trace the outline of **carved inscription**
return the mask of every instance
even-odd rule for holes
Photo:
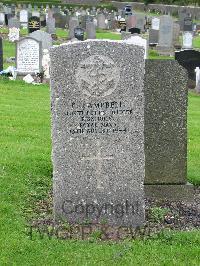
[[[109,95],[115,90],[117,85],[120,78],[120,69],[114,64],[113,60],[108,57],[98,55],[94,55],[81,62],[76,72],[76,79],[79,87],[85,95],[89,96],[90,97],[104,97]]]
[[[88,103],[84,103],[80,106],[74,102],[71,102],[71,110],[66,110],[66,115],[72,122],[70,127],[68,133],[73,135],[76,134],[109,134],[122,132],[127,133],[128,129],[125,123],[121,122],[125,119],[119,119],[123,116],[132,116],[133,110],[121,101],[114,101],[112,102],[104,102]]]
[[[97,185],[97,189],[104,189],[104,185],[105,185],[107,180],[105,179],[109,177],[107,177],[104,175],[102,179],[102,169],[103,161],[106,160],[113,160],[114,158],[114,156],[112,155],[107,156],[103,156],[101,150],[101,145],[100,141],[97,141],[97,155],[92,157],[89,157],[83,156],[82,161],[96,161],[96,169]]]
[[[17,50],[17,68],[18,72],[27,73],[35,72],[37,73],[40,71],[39,66],[39,44],[37,41],[29,39],[24,39],[26,40],[22,40],[18,43]]]

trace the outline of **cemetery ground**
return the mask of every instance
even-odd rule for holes
[[[100,233],[97,229],[85,240],[62,240],[54,236],[49,238],[47,234],[42,235],[36,230],[31,233],[28,223],[38,217],[43,220],[51,215],[51,209],[46,209],[46,201],[50,207],[49,195],[52,185],[51,147],[50,128],[50,110],[49,85],[28,85],[21,81],[9,81],[1,78],[0,85],[1,103],[0,107],[1,119],[1,176],[0,192],[1,196],[1,210],[0,225],[1,229],[0,242],[1,249],[0,258],[2,266],[11,264],[18,265],[38,265],[42,264],[49,265],[68,263],[76,265],[107,265],[111,263],[121,265],[136,265],[141,263],[151,265],[187,265],[198,265],[199,259],[200,231],[196,230],[186,231],[163,231],[150,237],[139,237],[133,240],[129,237],[124,241],[102,241]],[[188,180],[195,185],[200,184],[200,124],[199,115],[200,96],[194,93],[189,93],[188,129]],[[154,213],[153,217],[160,224],[162,219],[159,209],[153,208]]]
[[[124,240],[113,239],[108,241],[98,228],[91,233],[84,231],[84,227],[77,226],[77,240],[73,232],[72,239],[62,240],[63,227],[67,232],[71,227],[66,223],[62,225],[62,230],[59,235],[52,233],[52,207],[51,196],[52,178],[50,120],[50,98],[48,85],[28,85],[21,81],[10,81],[2,77],[0,85],[1,144],[1,151],[0,158],[1,164],[0,207],[1,211],[0,222],[1,233],[0,238],[0,260],[2,265],[41,265],[63,265],[67,264],[74,265],[128,265],[199,265],[200,232],[196,229],[198,221],[194,219],[193,214],[195,207],[182,206],[182,210],[186,213],[181,217],[182,223],[178,225],[165,218],[167,214],[173,219],[169,209],[172,206],[151,207],[148,213],[154,227],[158,229],[158,233],[130,235]],[[200,109],[200,96],[190,91],[189,96],[188,125],[188,181],[197,186],[200,184]],[[15,52],[15,45],[4,40],[4,63],[6,58],[14,56]],[[98,38],[119,38],[118,34],[100,31]],[[65,37],[63,30],[57,30],[60,38]],[[151,52],[150,57],[159,58],[156,53]],[[198,36],[195,42],[200,46],[200,41]],[[31,228],[30,224],[39,226]],[[5,67],[11,64],[5,63]],[[175,220],[181,218],[175,216]]]

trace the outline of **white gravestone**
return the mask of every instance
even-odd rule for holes
[[[9,31],[9,36],[8,34],[9,38],[9,41],[14,42],[19,40],[19,35],[20,29],[18,28],[13,27],[15,28],[10,28]]]
[[[0,13],[0,26],[3,26],[5,23],[5,14],[4,13]]]
[[[20,22],[22,26],[22,27],[27,28],[28,22],[28,11],[26,10],[21,10],[20,13]]]
[[[46,79],[50,79],[50,58],[49,51],[46,49],[44,49],[43,52],[42,65],[44,74],[44,78]]]
[[[42,59],[41,53],[42,43],[30,37],[26,37],[28,38],[24,38],[17,42],[17,54],[16,59],[17,57],[16,63],[17,73],[20,75],[33,74],[40,73],[41,71],[41,57]]]
[[[195,70],[196,74],[196,88],[195,89],[197,93],[200,93],[200,68],[198,67],[197,66]]]
[[[183,48],[186,49],[192,49],[193,41],[193,33],[191,32],[183,32]]]
[[[160,19],[158,18],[152,18],[152,29],[157,30],[159,30],[160,26]]]

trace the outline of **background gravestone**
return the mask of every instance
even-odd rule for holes
[[[173,45],[176,46],[180,46],[180,42],[179,38],[180,34],[180,25],[178,23],[174,23],[173,26]]]
[[[187,71],[189,79],[189,87],[195,87],[195,83],[196,79],[195,74],[195,68],[200,66],[200,52],[193,50],[183,50],[185,51],[175,52],[175,60],[177,60],[179,64],[183,66]]]
[[[136,25],[136,16],[135,15],[131,15],[127,17],[126,21],[126,25],[127,29],[134,28]]]
[[[175,60],[147,60],[145,70],[145,165],[146,163],[145,170],[146,174],[145,179],[145,184],[159,185],[180,184],[186,184],[187,170],[187,99],[188,95],[187,82],[187,73]]]
[[[155,17],[156,18],[152,18],[151,25],[151,29],[159,31],[157,30],[159,30],[160,20],[159,18]]]
[[[149,44],[158,44],[159,32],[159,30],[149,29]]]
[[[55,24],[56,28],[61,28],[65,29],[67,22],[67,16],[65,15],[60,14],[62,13],[54,13],[53,16],[55,19]]]
[[[145,19],[145,15],[143,14],[136,14],[136,24],[135,28],[139,28],[143,33],[144,31],[144,27],[146,22]]]
[[[70,39],[74,38],[74,29],[79,26],[79,23],[77,18],[75,17],[71,17],[69,21],[69,37]]]
[[[49,50],[50,48],[51,46],[52,48],[52,39],[51,35],[47,33],[40,30],[32,32],[29,36],[37,40],[38,41],[42,42],[42,50],[46,49]]]
[[[160,23],[159,38],[159,42],[157,48],[157,50],[161,53],[170,53],[173,49],[173,21],[172,17],[168,16],[169,15],[165,15],[160,17]]]
[[[66,218],[68,222],[82,222],[86,219],[95,222],[106,221],[110,224],[138,226],[144,222],[144,208],[143,189],[144,167],[143,104],[144,51],[141,47],[110,41],[93,41],[81,42],[54,47],[50,50],[51,64],[51,85],[52,121],[53,151],[52,155],[54,168],[54,209],[56,218]],[[97,210],[100,206],[103,211],[99,216]]]
[[[5,23],[5,14],[1,12],[0,13],[0,24],[2,27]]]
[[[42,50],[42,43],[30,37],[20,39],[17,43],[16,54],[16,67],[18,75],[23,75],[40,73],[41,71]]]
[[[96,39],[96,28],[94,22],[87,22],[86,25],[86,38],[89,39]]]
[[[183,32],[183,39],[182,37],[183,43],[182,48],[185,49],[193,49],[193,32],[189,32],[190,31],[186,32]]]
[[[56,30],[55,25],[55,18],[52,17],[48,17],[46,21],[47,31],[47,33],[51,34],[55,34]]]
[[[35,31],[40,30],[40,18],[38,17],[30,17],[28,23],[28,29],[29,33],[31,33]]]
[[[20,11],[20,22],[22,27],[27,28],[28,24],[28,11],[24,9]]]
[[[16,18],[12,18],[8,20],[8,27],[11,28],[20,28],[20,23],[18,19]]]
[[[79,40],[82,41],[84,40],[84,30],[80,27],[76,27],[74,30],[74,37]]]
[[[105,15],[103,14],[98,14],[97,17],[97,27],[100,29],[106,29],[105,19]]]
[[[184,31],[193,31],[193,25],[192,18],[191,17],[188,17],[184,18],[183,32]]]

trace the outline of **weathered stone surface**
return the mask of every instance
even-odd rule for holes
[[[82,222],[86,219],[95,222],[106,221],[110,224],[138,226],[144,222],[144,204],[143,193],[144,171],[144,138],[143,133],[144,105],[143,88],[144,66],[144,53],[143,48],[114,41],[99,41],[76,42],[72,44],[61,45],[50,49],[51,67],[52,128],[53,148],[52,156],[54,168],[54,208],[56,218],[63,217],[70,222]]]
[[[16,66],[18,75],[23,75],[40,73],[41,71],[42,50],[42,43],[33,38],[29,37],[28,37],[20,39],[17,43],[16,50]]]
[[[158,42],[159,30],[149,29],[149,44],[158,44]]]
[[[96,27],[94,23],[95,22],[87,22],[86,25],[86,38],[89,39],[96,39]]]
[[[28,35],[31,37],[37,40],[42,42],[42,50],[46,49],[49,50],[50,48],[51,46],[52,48],[52,39],[51,35],[47,33],[40,30],[36,30],[38,31],[35,31]]]
[[[187,168],[187,96],[188,92],[187,87],[187,73],[175,60],[146,60],[145,77],[145,165],[146,172],[145,181],[146,184],[186,184]]]
[[[173,50],[173,21],[172,17],[168,16],[169,15],[165,15],[160,17],[160,25],[159,36],[159,40],[158,44],[157,49],[159,53],[165,55],[163,54],[170,55]]]

